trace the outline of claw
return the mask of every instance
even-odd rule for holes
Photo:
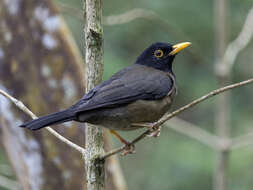
[[[149,133],[147,136],[150,137],[159,137],[161,132],[161,127],[159,126],[157,127],[156,125],[155,127],[153,123],[132,123],[133,126],[146,127],[148,128],[150,132]]]
[[[152,127],[149,127],[150,132],[149,135],[146,136],[151,137],[155,137],[155,138],[160,136],[161,131],[161,127],[160,126],[156,127],[150,126]]]
[[[120,154],[123,156],[126,156],[128,154],[132,154],[136,153],[135,146],[134,144],[129,144],[131,143],[127,144],[126,143],[124,151]]]

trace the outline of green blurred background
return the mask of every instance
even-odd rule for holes
[[[104,26],[104,45],[105,49],[104,60],[104,79],[108,78],[114,73],[126,66],[134,63],[137,56],[150,44],[157,41],[164,41],[174,43],[186,41],[192,42],[192,50],[187,50],[178,55],[174,63],[174,71],[177,77],[179,92],[173,107],[175,109],[212,90],[219,87],[214,72],[215,57],[214,26],[214,2],[210,0],[176,0],[165,1],[143,0],[129,0],[125,1],[113,0],[103,1],[103,16],[122,14],[135,8],[141,8],[155,12],[156,19],[139,18],[125,24]],[[213,179],[216,163],[216,152],[205,145],[168,128],[164,127],[161,136],[156,139],[145,139],[136,145],[137,154],[120,157],[122,167],[129,189],[144,189],[148,190],[159,189],[171,189],[176,190],[187,189],[212,189]],[[253,102],[252,98],[253,90],[251,85],[233,90],[230,104],[231,128],[231,136],[235,137],[252,132],[252,124]],[[250,190],[253,186],[253,146],[248,146],[231,152],[229,159],[228,183],[231,190]],[[56,5],[63,15],[81,51],[84,52],[83,21],[78,18],[82,12],[82,2],[78,0],[55,0]],[[215,110],[215,97],[181,114],[180,118],[195,124],[210,133],[216,133],[214,120]],[[228,5],[228,29],[227,37],[229,42],[236,38],[242,27],[247,13],[253,5],[253,0],[229,0]],[[238,55],[231,74],[231,83],[247,79],[253,76],[253,43],[251,43]],[[142,131],[120,133],[129,139],[133,138]],[[0,164],[6,164],[7,160],[2,152],[0,152]],[[62,9],[65,5],[81,12],[72,11],[67,12]],[[115,148],[120,144],[115,139]]]

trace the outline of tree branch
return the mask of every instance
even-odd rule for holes
[[[225,53],[224,58],[225,63],[229,64],[230,67],[232,67],[239,52],[243,50],[248,45],[251,40],[253,33],[253,6],[248,13],[241,31],[235,40],[230,43],[229,44],[227,48]]]
[[[219,94],[232,89],[235,88],[252,83],[253,82],[253,78],[240,82],[229,85],[215,90],[199,98],[184,106],[169,114],[160,119],[158,122],[154,123],[154,126],[159,126],[165,122],[166,121],[182,112],[190,108],[211,97]]]
[[[247,46],[251,40],[253,35],[253,6],[248,13],[241,31],[238,35],[236,39],[228,44],[227,48],[224,55],[223,60],[224,64],[220,65],[215,65],[217,66],[216,68],[217,74],[218,72],[220,76],[226,76],[231,70],[232,66],[233,66],[238,55],[243,49],[247,47]]]
[[[160,126],[168,120],[183,112],[192,107],[214,96],[222,93],[229,90],[252,83],[253,83],[253,78],[250,79],[230,85],[214,90],[203,96],[180,108],[173,112],[169,114],[164,116],[158,121],[153,123],[153,127],[157,127]],[[124,150],[124,148],[126,147],[122,146],[106,153],[102,156],[101,155],[101,159],[105,159]],[[130,141],[130,145],[134,145],[135,144],[144,138],[149,134],[150,134],[150,130],[147,130],[139,136],[131,142]]]
[[[160,126],[168,120],[174,117],[182,112],[203,101],[211,97],[232,89],[235,88],[252,83],[253,82],[253,78],[247,80],[224,87],[219,89],[214,90],[198,99],[197,99],[186,105],[167,115],[166,115],[157,122],[153,123],[154,127]],[[200,141],[210,146],[211,147],[215,148],[219,147],[219,143],[215,143],[215,141],[219,142],[216,136],[211,135],[205,132],[200,129],[194,128],[191,124],[187,123],[187,126],[185,121],[180,121],[177,119],[171,121],[178,124],[183,122],[184,127],[174,127],[170,126],[170,128]],[[244,136],[238,137],[232,140],[231,149],[236,149],[253,143],[251,139],[253,134],[249,134]],[[0,89],[0,93],[16,105],[20,109],[31,117],[31,118],[35,119],[38,117],[30,111],[22,102],[16,99]],[[73,143],[64,137],[58,134],[56,131],[49,127],[45,128],[52,134],[58,138],[58,139],[67,144],[71,147],[84,154],[85,149]],[[113,155],[123,151],[125,147],[123,146],[112,150],[104,154],[100,159],[105,159]],[[147,136],[151,131],[147,130],[131,142],[131,144],[135,144]],[[192,127],[190,130],[192,129],[192,132],[188,132],[190,127]],[[200,136],[205,136],[203,138]]]
[[[177,132],[192,138],[197,140],[204,144],[205,144],[212,148],[217,150],[220,146],[219,141],[219,137],[208,132],[196,126],[195,125],[183,120],[176,117],[175,117],[170,120],[170,121],[165,123],[165,126]]]
[[[8,99],[17,106],[17,107],[28,115],[33,119],[39,118],[36,115],[28,109],[22,102],[13,97],[7,93],[0,89],[0,94],[1,94]],[[47,129],[49,132],[60,140],[81,153],[83,153],[86,151],[83,148],[76,144],[75,144],[64,137],[51,128],[50,127],[46,127],[46,131]]]

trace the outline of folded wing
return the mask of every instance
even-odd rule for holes
[[[169,93],[172,88],[173,82],[169,76],[165,73],[152,68],[140,65],[134,65],[122,70],[114,75],[108,80],[102,83],[93,89],[78,102],[70,108],[76,113],[91,110],[98,108],[107,107],[113,107],[124,104],[127,104],[140,99],[145,100],[152,100],[159,99],[165,96]]]

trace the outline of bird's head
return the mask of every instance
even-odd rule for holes
[[[151,46],[144,50],[144,51],[137,59],[136,64],[139,64],[151,67],[164,71],[172,71],[172,63],[175,57],[179,52],[187,47],[192,43],[188,42],[179,43],[175,45],[170,44],[168,43],[158,42],[151,45]]]

